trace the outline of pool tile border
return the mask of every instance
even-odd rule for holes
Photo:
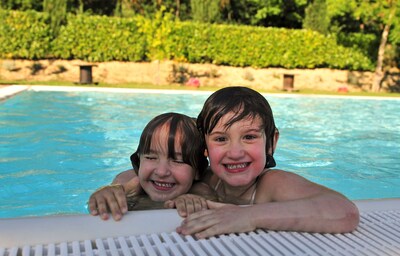
[[[197,94],[210,95],[213,91],[184,90],[168,89],[151,89],[129,88],[96,87],[72,86],[58,86],[36,85],[11,85],[0,88],[0,100],[4,100],[13,96],[21,92],[26,90],[37,91],[52,91],[75,92],[102,92],[125,93],[138,93],[157,94],[161,93],[168,94]],[[368,96],[344,96],[336,95],[304,94],[278,93],[260,93],[266,95],[277,97],[291,97],[295,98],[302,97],[329,98],[355,99],[374,100],[400,100],[400,97],[390,97]]]

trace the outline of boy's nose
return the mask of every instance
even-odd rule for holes
[[[155,173],[160,177],[164,177],[170,175],[170,169],[168,163],[159,163],[157,167],[155,169]]]

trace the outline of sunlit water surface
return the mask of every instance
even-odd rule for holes
[[[136,149],[141,132],[147,122],[153,117],[164,112],[179,112],[196,117],[209,93],[155,94],[133,93],[69,92],[39,92],[27,91],[9,99],[0,102],[0,189],[0,217],[38,216],[54,214],[64,214],[87,213],[86,202],[90,194],[97,188],[110,182],[116,174],[131,167],[129,159],[130,154]],[[311,180],[339,191],[352,199],[367,199],[400,197],[400,156],[400,100],[382,100],[322,97],[297,97],[273,95],[265,95],[274,110],[275,120],[281,135],[275,155],[278,168],[297,173]]]

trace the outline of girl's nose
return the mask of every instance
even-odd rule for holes
[[[229,157],[235,159],[243,157],[245,155],[245,151],[243,145],[239,142],[234,142],[230,144],[227,154]]]

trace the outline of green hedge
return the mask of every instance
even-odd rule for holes
[[[118,60],[121,61],[141,61],[145,59],[146,40],[145,35],[138,30],[137,22],[133,19],[127,19],[113,18],[102,16],[96,16],[68,15],[68,25],[62,27],[58,36],[52,43],[52,51],[48,54],[55,58],[66,59],[79,59],[98,62]]]
[[[49,25],[50,20],[48,15],[32,11],[24,12],[11,12],[0,10],[0,57],[5,58],[39,59],[45,57],[50,51],[51,31]]]
[[[177,29],[181,31],[176,44],[176,52],[173,56],[178,56],[182,59],[192,63],[210,62],[217,64],[235,66],[251,66],[260,68],[269,67],[300,68],[313,68],[324,67],[341,69],[364,70],[370,70],[374,67],[368,57],[356,49],[352,48],[346,48],[337,44],[333,37],[327,37],[319,33],[307,30],[294,30],[278,28],[268,28],[241,26],[215,25],[208,26],[203,24],[186,23],[182,23]]]
[[[373,70],[373,63],[362,50],[352,47],[344,47],[337,44],[335,38],[323,35],[309,30],[292,30],[288,29],[225,25],[216,25],[188,22],[175,22],[169,14],[158,13],[153,21],[142,17],[128,18],[114,18],[98,16],[74,15],[68,15],[67,25],[62,27],[57,38],[51,38],[48,17],[43,13],[5,11],[0,10],[0,18],[6,22],[0,23],[0,58],[24,58],[29,59],[42,58],[79,59],[98,62],[107,61],[149,61],[157,59],[167,59],[193,63],[210,63],[240,67],[249,66],[260,68],[273,67],[296,68],[315,68],[319,67],[356,70]]]

